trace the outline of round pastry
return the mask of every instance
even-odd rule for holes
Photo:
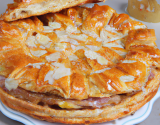
[[[109,121],[129,115],[133,113],[153,98],[159,87],[159,68],[160,52],[155,43],[156,37],[153,29],[149,29],[143,24],[132,19],[126,14],[117,14],[114,9],[106,5],[102,6],[95,4],[93,8],[77,7],[68,8],[56,13],[52,13],[11,22],[0,21],[0,73],[1,77],[0,88],[0,97],[3,103],[9,107],[29,115],[40,120],[45,120],[49,122],[57,122],[71,124],[82,124],[99,123]]]

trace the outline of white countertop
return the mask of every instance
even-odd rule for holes
[[[137,125],[160,125],[160,98],[154,103],[151,113],[147,119]],[[108,0],[104,3],[107,4],[116,10],[117,10],[118,13],[126,13],[125,10],[125,9],[127,6],[127,4],[128,0]],[[159,50],[160,48],[160,23],[148,23],[144,22],[142,23],[146,24],[149,29],[155,29],[155,31],[157,39],[156,43],[157,43]],[[16,121],[12,120],[5,116],[0,112],[0,125],[23,125],[23,124]],[[3,0],[3,1],[1,0],[0,3],[0,14],[4,12],[7,7],[8,2],[9,3],[12,3],[13,0]],[[103,2],[102,4],[104,4]]]

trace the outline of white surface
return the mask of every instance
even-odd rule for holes
[[[160,123],[160,119],[159,121],[160,116],[154,116],[154,114],[155,112],[159,114],[160,113],[159,109],[159,105],[157,102],[155,107],[153,107],[154,111],[151,116],[148,118],[147,119],[148,115],[150,114],[154,102],[160,95],[160,90],[157,95],[152,100],[139,110],[132,116],[129,116],[125,118],[119,120],[115,122],[114,125],[131,125],[136,124],[140,122],[142,122],[138,125],[148,125],[152,124],[155,125],[159,125]],[[29,125],[35,124],[38,125],[53,125],[53,123],[49,123],[41,121],[36,120],[30,117],[15,111],[9,108],[8,108],[1,104],[0,107],[1,110],[7,117],[3,116],[0,112],[0,125],[22,125],[22,123]],[[116,10],[117,10],[117,13],[126,13],[124,9],[128,6],[127,5],[128,0],[107,0],[106,3],[102,3],[99,5],[106,4],[107,4]],[[157,44],[159,49],[160,47],[160,23],[148,23],[144,22],[142,23],[146,24],[149,29],[155,29],[156,36],[157,38]],[[4,12],[7,7],[7,3],[10,3],[14,0],[1,0],[0,3],[0,14]],[[23,122],[21,123],[19,123],[15,121],[10,120],[13,119]],[[114,124],[111,122],[110,122],[106,124],[105,125],[109,125]],[[152,121],[153,118],[157,117],[157,120]],[[149,119],[149,122],[144,122],[148,119]],[[147,118],[145,121],[143,122],[142,121],[146,118]],[[160,102],[160,99],[158,99],[158,102]],[[98,125],[104,125],[103,123]],[[12,119],[9,119],[10,117]],[[8,116],[9,118],[7,118]],[[156,110],[155,108],[156,107]]]

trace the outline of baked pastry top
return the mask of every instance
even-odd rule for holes
[[[79,5],[82,5],[86,3],[91,3],[104,2],[104,0],[14,0],[14,3],[8,4],[8,7],[6,11],[1,17],[3,20],[8,21],[13,21],[19,19],[21,19],[33,16],[40,15],[52,12],[52,13],[55,12],[61,11],[63,9]]]
[[[94,123],[108,121],[131,114],[142,106],[154,96],[159,86],[159,69],[160,52],[155,42],[156,39],[154,29],[147,29],[146,25],[132,19],[126,14],[117,14],[114,9],[106,5],[102,6],[95,4],[93,8],[77,7],[68,8],[56,13],[52,13],[30,18],[18,20],[11,22],[0,21],[0,75],[5,77],[0,84],[0,95],[3,102],[10,107],[28,114],[36,118],[52,122],[73,123]],[[7,100],[14,101],[11,105]],[[58,105],[58,109],[54,107]]]

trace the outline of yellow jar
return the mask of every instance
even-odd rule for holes
[[[130,15],[135,18],[143,21],[148,22],[156,23],[160,22],[160,0],[128,0],[128,5],[127,10]]]

